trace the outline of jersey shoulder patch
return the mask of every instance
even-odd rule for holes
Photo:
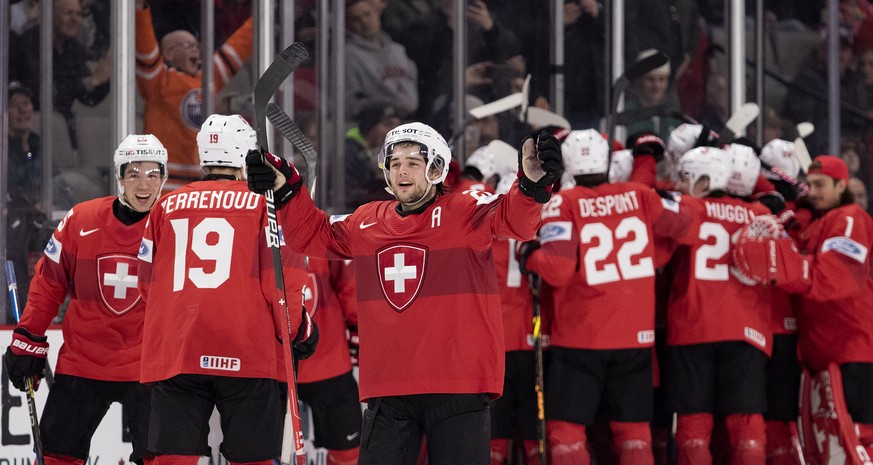
[[[822,243],[821,252],[835,251],[842,254],[863,264],[866,260],[868,252],[868,248],[846,236],[841,236],[837,237],[832,237],[827,239]]]
[[[350,216],[350,214],[344,214],[342,215],[331,215],[329,219],[329,223],[332,225],[337,222],[341,222],[345,220],[346,218]]]
[[[52,235],[49,240],[44,250],[45,255],[51,260],[56,263],[60,263],[61,254],[62,250],[62,243],[56,239],[55,235]]]

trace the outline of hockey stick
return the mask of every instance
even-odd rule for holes
[[[34,451],[36,455],[37,465],[44,465],[44,455],[39,425],[39,420],[35,400],[34,383],[31,377],[25,378],[26,395],[32,435],[34,443]],[[6,277],[8,285],[8,289],[14,317],[16,324],[20,319],[20,310],[17,289],[17,282],[14,269],[14,263],[10,260],[6,260],[5,265]]]
[[[544,376],[541,315],[540,297],[541,279],[539,275],[532,273],[528,273],[528,280],[532,296],[533,324],[533,334],[536,374],[535,388],[537,408],[537,429],[538,451],[540,455],[540,465],[547,465],[546,432],[546,425],[544,411]]]
[[[615,138],[616,122],[616,115],[619,102],[621,97],[632,82],[645,74],[666,64],[669,60],[665,53],[659,51],[656,53],[646,57],[631,64],[612,86],[610,112],[607,116],[607,134],[610,151],[609,154],[609,162],[611,162],[611,152]],[[609,163],[607,166],[607,178],[609,174]]]
[[[748,125],[758,117],[759,113],[759,108],[757,104],[749,102],[744,104],[725,122],[725,126],[719,133],[719,139],[723,144],[727,144],[738,138],[745,130]]]
[[[529,124],[535,128],[540,128],[548,126],[553,126],[565,129],[571,129],[571,126],[568,120],[561,116],[553,112],[537,107],[529,107],[524,115],[520,115],[520,120]]]
[[[522,105],[523,101],[523,96],[521,91],[496,100],[476,107],[472,109],[468,110],[469,117],[458,127],[448,140],[448,145],[453,148],[455,140],[462,135],[466,128],[472,121],[501,113],[513,109]]]
[[[804,174],[807,173],[808,169],[812,162],[812,160],[807,147],[803,139],[814,131],[814,124],[807,122],[801,122],[796,125],[797,136],[794,140],[795,148],[795,154],[800,162],[801,168]]]
[[[316,169],[317,165],[317,153],[312,144],[299,127],[287,113],[276,104],[271,102],[267,106],[266,112],[268,119],[278,131],[300,151],[307,165],[307,177],[310,193],[314,192],[317,173]]]
[[[268,188],[265,194],[266,211],[268,220],[267,235],[267,244],[271,251],[278,299],[278,304],[284,308],[286,318],[285,367],[287,380],[290,422],[286,421],[286,426],[290,425],[294,453],[297,465],[305,465],[305,457],[303,435],[296,389],[293,355],[291,317],[287,302],[287,296],[284,284],[284,274],[280,249],[281,240],[279,230],[273,190]],[[269,151],[266,127],[266,105],[283,82],[294,70],[297,66],[309,57],[308,51],[299,43],[294,43],[283,51],[267,69],[254,86],[254,105],[257,141],[262,151]],[[283,464],[291,464],[291,452],[286,441],[288,434],[283,434],[283,445],[280,460]]]

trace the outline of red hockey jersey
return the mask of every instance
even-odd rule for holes
[[[674,272],[668,307],[668,345],[685,345],[724,341],[744,341],[769,355],[772,350],[772,335],[770,331],[772,288],[743,283],[739,272],[731,267],[730,248],[733,234],[759,215],[770,214],[769,209],[760,204],[753,204],[731,197],[701,198],[682,195],[680,203],[692,213],[695,223],[686,235],[677,237],[678,241],[687,246],[678,248],[670,267]]]
[[[309,256],[353,259],[356,281],[360,343],[360,394],[362,401],[373,397],[433,393],[488,393],[495,397],[502,392],[504,373],[504,346],[500,304],[491,248],[495,236],[528,240],[534,236],[539,222],[540,205],[514,187],[506,195],[495,196],[479,192],[444,194],[418,214],[402,215],[397,212],[398,201],[372,202],[358,208],[353,214],[330,220],[324,212],[316,208],[305,189],[279,213],[291,248]]]
[[[136,252],[146,223],[145,219],[129,226],[123,224],[112,214],[112,204],[117,197],[111,196],[83,202],[73,207],[57,227],[36,267],[25,308],[19,325],[34,334],[44,334],[70,291],[71,299],[64,317],[62,330],[64,342],[59,351],[56,373],[108,381],[137,381],[139,377],[144,308],[137,286],[137,267]]]
[[[840,364],[852,362],[873,362],[873,265],[871,265],[870,250],[873,246],[873,219],[855,203],[830,210],[801,232],[799,245],[801,249],[815,255],[812,265],[812,287],[803,297],[803,303],[798,315],[798,344],[802,361],[813,370],[825,370],[829,362]]]
[[[298,383],[310,383],[335,377],[348,372],[352,369],[346,328],[346,313],[355,311],[354,295],[346,291],[354,286],[352,268],[343,261],[329,261],[310,257],[308,261],[308,279],[304,296],[304,303],[319,330],[319,339],[315,353],[308,359],[300,361],[297,376]]]
[[[654,344],[655,288],[655,238],[673,236],[689,227],[689,221],[678,213],[678,203],[662,199],[650,188],[638,183],[617,183],[588,188],[579,186],[562,192],[543,208],[543,224],[540,230],[541,249],[530,257],[528,267],[554,287],[555,313],[552,324],[551,345],[587,349],[621,349],[650,347]]]
[[[285,339],[287,326],[284,308],[278,299],[271,254],[266,245],[266,228],[268,223],[263,197],[249,191],[244,181],[200,181],[183,187],[160,199],[150,214],[139,251],[139,287],[146,305],[143,342],[142,382],[154,382],[180,374],[205,374],[234,377],[283,379],[280,340]],[[295,334],[301,320],[299,287],[286,281],[292,330]]]

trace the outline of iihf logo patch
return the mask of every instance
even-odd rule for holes
[[[216,356],[201,355],[200,360],[200,368],[211,370],[234,371],[240,371],[241,362],[239,358]]]
[[[62,249],[62,243],[56,239],[54,235],[52,235],[47,244],[44,250],[45,255],[51,260],[56,263],[60,263],[60,257]]]
[[[140,246],[138,252],[138,259],[146,262],[151,263],[153,258],[153,241],[148,239],[142,238]]]

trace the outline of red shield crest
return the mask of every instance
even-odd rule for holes
[[[97,258],[97,280],[101,298],[106,308],[114,315],[120,316],[131,310],[140,300],[140,294],[137,288],[137,257],[117,254],[113,254]]]
[[[427,254],[427,249],[419,246],[407,245],[392,245],[377,253],[377,262],[380,284],[384,295],[389,304],[398,312],[404,311],[416,298],[421,287],[425,270]]]
[[[314,273],[308,273],[307,281],[303,289],[303,303],[308,312],[310,317],[314,317],[317,310],[318,298],[318,287],[317,280]]]

